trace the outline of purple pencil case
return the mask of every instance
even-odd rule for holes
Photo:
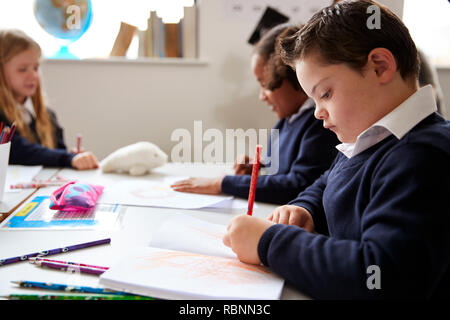
[[[78,183],[75,181],[70,181],[53,192],[50,197],[51,202],[50,205],[50,209],[59,210],[69,212],[83,212],[88,210],[94,208],[99,197],[102,193],[104,188],[103,186],[94,185],[83,183]]]

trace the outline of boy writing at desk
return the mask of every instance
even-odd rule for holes
[[[324,126],[335,132],[341,142],[337,147],[340,152],[330,169],[288,205],[279,207],[266,220],[244,215],[236,217],[230,222],[224,241],[244,262],[267,265],[310,297],[325,299],[390,298],[441,298],[448,295],[449,283],[450,243],[448,197],[450,186],[450,123],[437,114],[431,86],[418,89],[418,59],[415,45],[401,20],[384,7],[372,1],[340,2],[317,13],[296,35],[280,39],[281,53],[285,62],[294,67],[301,86],[316,103],[315,116],[323,121]],[[367,7],[377,5],[380,13],[380,28],[369,28]],[[370,283],[373,270],[377,271],[379,281]]]

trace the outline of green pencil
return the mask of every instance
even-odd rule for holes
[[[49,295],[17,294],[12,294],[3,297],[12,300],[154,300],[154,298],[141,296],[119,295]]]

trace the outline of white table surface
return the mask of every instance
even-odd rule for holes
[[[62,254],[54,255],[48,258],[105,266],[111,265],[121,257],[121,253],[128,250],[131,246],[147,246],[153,234],[163,222],[174,214],[181,213],[211,222],[226,225],[233,216],[244,213],[247,209],[219,209],[185,210],[166,208],[128,206],[120,227],[112,230],[22,230],[0,229],[0,258],[7,258],[44,250],[106,238],[111,238],[111,244],[82,249]],[[72,274],[35,266],[26,261],[0,267],[0,296],[16,293],[29,294],[55,294],[59,292],[20,288],[9,282],[15,280],[27,280],[90,286],[98,286],[98,276],[83,274]],[[215,165],[191,165],[168,164],[155,170],[149,175],[138,178],[141,179],[160,179],[168,175],[179,176],[212,176],[230,172],[230,169]],[[63,168],[58,174],[63,177],[91,183],[98,183],[105,186],[123,179],[135,178],[127,175],[111,174],[102,174],[100,170],[88,171],[77,171]],[[308,297],[299,292],[290,285],[285,283],[281,299],[308,299]],[[265,217],[277,206],[259,202],[255,202],[254,216]],[[40,188],[34,196],[41,195],[49,195],[54,188]]]

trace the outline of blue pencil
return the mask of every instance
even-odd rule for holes
[[[109,295],[130,295],[134,296],[136,295],[123,292],[115,291],[109,289],[103,288],[98,288],[83,286],[74,286],[70,285],[49,283],[45,282],[25,281],[10,281],[13,283],[18,285],[23,288],[32,288],[48,290],[63,291],[67,292],[80,293],[106,294]]]

